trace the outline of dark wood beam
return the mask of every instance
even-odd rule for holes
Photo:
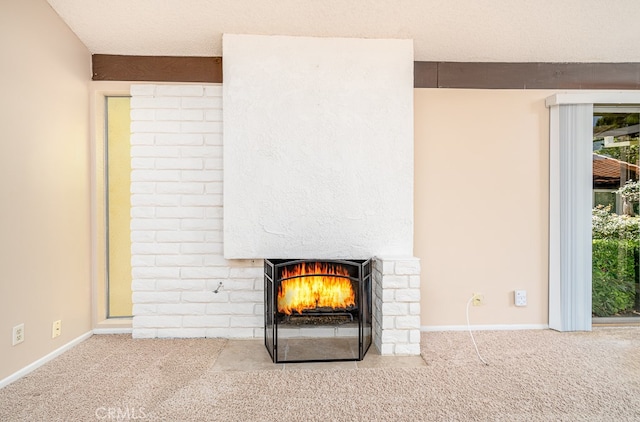
[[[222,57],[199,57],[149,56],[130,56],[93,54],[92,59],[92,79],[98,81],[144,81],[167,82],[187,82],[222,83]]]
[[[415,61],[414,66],[414,87],[419,88],[518,89],[640,89],[640,63],[490,63],[468,62],[437,62]],[[93,80],[127,81],[223,83],[222,57],[127,56],[94,54],[92,58],[93,66]]]
[[[466,62],[415,62],[414,67],[414,86],[418,88],[460,88],[483,89],[640,89],[640,63],[488,63]],[[434,64],[437,83],[433,84]]]
[[[416,61],[414,64],[414,88],[438,88],[438,62],[431,62]]]

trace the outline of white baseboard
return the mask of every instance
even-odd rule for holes
[[[97,328],[93,329],[93,334],[99,335],[112,334],[132,334],[132,328],[117,328],[113,327],[115,328]]]
[[[494,325],[471,325],[470,327],[472,331],[495,331],[518,330],[528,330],[549,329],[549,324],[496,324]],[[468,331],[470,328],[466,325],[444,325],[440,326],[421,326],[420,330],[426,332],[455,331]]]
[[[57,357],[93,335],[93,331],[89,331],[55,350],[25,367],[0,381],[0,389],[23,377],[41,366]]]

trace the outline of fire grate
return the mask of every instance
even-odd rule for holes
[[[266,259],[264,268],[265,298],[265,345],[274,363],[299,362],[344,361],[362,360],[371,344],[372,338],[371,267],[371,260],[298,260]]]

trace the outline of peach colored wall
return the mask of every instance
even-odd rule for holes
[[[89,132],[88,89],[91,73],[89,52],[44,0],[30,1],[3,1],[0,6],[0,46],[2,77],[0,81],[0,172],[0,211],[0,380],[23,368],[91,330],[90,306],[91,300],[90,209]],[[25,342],[15,346],[11,344],[12,326],[25,323]],[[62,334],[53,340],[51,334],[52,322],[62,319]]]
[[[484,295],[484,306],[470,308],[472,324],[487,325],[545,325],[548,321],[548,161],[549,113],[544,100],[554,92],[538,90],[474,90],[416,89],[414,97],[415,107],[415,226],[414,249],[422,264],[421,327],[461,326],[466,324],[465,309],[467,301],[475,291]],[[514,289],[526,289],[528,294],[528,307],[514,307]]]

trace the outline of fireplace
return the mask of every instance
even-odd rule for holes
[[[274,363],[362,360],[372,342],[371,260],[267,260],[264,265],[265,301],[265,345]]]

